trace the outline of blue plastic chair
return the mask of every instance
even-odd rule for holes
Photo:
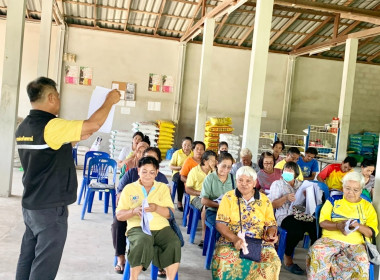
[[[72,155],[74,162],[76,166],[78,165],[77,158],[77,152],[78,144],[77,144],[73,147],[72,148]]]
[[[89,170],[93,170],[93,166],[97,171],[97,175],[96,182],[89,184],[84,203],[82,210],[81,219],[83,220],[85,215],[86,207],[88,206],[87,212],[90,213],[92,209],[93,200],[95,192],[105,192],[104,213],[108,213],[109,201],[109,196],[111,193],[113,216],[115,215],[116,205],[116,195],[115,188],[117,165],[116,161],[112,159],[108,158],[92,158],[89,163]],[[113,178],[111,184],[108,184],[108,175],[112,168]],[[90,172],[87,176],[88,183],[92,181]]]
[[[190,195],[186,193],[184,195],[184,206],[183,217],[182,226],[186,227],[187,225],[187,215],[188,217],[190,210],[189,212],[190,206],[189,208],[190,202]],[[191,223],[190,216],[189,218],[189,224]]]
[[[99,151],[88,151],[85,155],[83,170],[83,177],[80,192],[78,198],[78,205],[80,205],[82,197],[84,198],[86,195],[87,186],[91,179],[96,179],[97,177],[97,172],[95,168],[91,169],[89,167],[87,171],[87,166],[89,162],[92,158],[98,158],[96,157],[105,158],[110,158],[110,156],[108,153]],[[90,180],[88,180],[88,175],[90,175]]]
[[[278,227],[278,234],[280,235],[278,247],[277,249],[277,253],[281,261],[282,262],[283,262],[285,251],[286,244],[287,232],[286,230],[280,227]]]
[[[206,256],[204,267],[205,269],[210,270],[211,263],[215,247],[216,241],[216,235],[217,231],[215,227],[208,222],[207,221],[205,222],[206,226],[204,244],[202,254],[204,256]]]
[[[173,148],[172,148],[168,150],[166,154],[166,160],[171,160],[174,153],[177,149]]]
[[[190,227],[190,240],[189,238],[190,243],[194,243],[196,233],[198,225],[198,222],[201,218],[201,212],[194,206],[190,204],[190,214],[192,218],[191,217],[191,222],[189,221],[188,231]]]

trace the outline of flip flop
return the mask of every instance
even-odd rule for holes
[[[302,270],[297,264],[293,264],[289,266],[284,265],[284,268],[290,272],[297,275],[302,275],[304,274],[304,270]]]
[[[126,265],[121,265],[117,264],[114,269],[117,274],[123,274],[124,272],[124,266]]]

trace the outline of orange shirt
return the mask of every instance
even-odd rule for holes
[[[342,172],[340,166],[341,168],[341,166],[340,162],[336,164],[331,164],[329,165],[319,173],[319,177],[324,180],[329,188],[330,189],[336,189],[342,191],[342,187],[343,183],[342,184],[343,177],[348,173],[346,172]]]
[[[180,175],[185,176],[187,177],[191,169],[199,164],[192,158],[194,157],[188,157],[185,161],[180,172]]]

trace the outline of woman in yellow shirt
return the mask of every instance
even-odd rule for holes
[[[127,228],[126,235],[130,243],[128,255],[128,260],[131,267],[131,280],[137,280],[141,270],[148,268],[151,262],[159,268],[164,268],[166,271],[167,279],[174,279],[177,273],[181,256],[181,244],[178,237],[169,225],[170,209],[174,212],[174,206],[171,197],[169,189],[166,184],[155,181],[158,171],[159,165],[157,160],[152,157],[143,157],[138,164],[138,168],[139,180],[126,186],[121,193],[117,209],[116,217],[120,221],[127,221]],[[148,222],[150,234],[144,232],[141,226],[141,222],[144,212],[152,214],[152,219]],[[143,199],[147,201],[148,207],[142,208]]]
[[[363,176],[356,172],[350,172],[343,177],[343,197],[333,197],[326,201],[321,210],[319,222],[322,229],[322,238],[318,239],[309,250],[307,261],[307,269],[308,279],[341,279],[369,279],[369,262],[364,243],[364,239],[363,234],[367,238],[374,238],[378,233],[378,224],[377,215],[374,208],[371,203],[361,198],[360,196],[365,183]],[[351,220],[348,229],[346,226],[348,220]]]
[[[237,189],[229,191],[224,195],[218,209],[216,221],[216,229],[220,232],[221,236],[217,242],[212,263],[212,275],[213,279],[233,279],[262,280],[266,279],[275,280],[279,278],[281,263],[273,245],[277,240],[277,228],[272,205],[270,201],[265,194],[261,193],[255,188],[257,176],[255,171],[250,166],[244,166],[239,168],[236,174],[237,182]],[[243,238],[257,238],[261,244],[261,251],[257,255],[262,259],[258,262],[248,259],[241,254],[241,250],[244,246],[244,242],[241,236],[240,231],[242,232]]]

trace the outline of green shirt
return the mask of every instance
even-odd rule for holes
[[[214,200],[218,198],[222,195],[231,190],[234,189],[232,181],[233,175],[229,174],[227,179],[223,184],[216,173],[216,171],[215,171],[206,176],[205,180],[203,181],[203,185],[200,196],[202,198],[207,198],[211,200]],[[217,208],[215,208],[209,207],[208,209],[215,211],[217,211]]]

